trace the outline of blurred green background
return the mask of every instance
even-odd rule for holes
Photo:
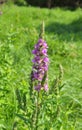
[[[0,5],[0,130],[33,130],[31,123],[33,122],[32,117],[35,109],[34,100],[37,97],[35,92],[35,97],[32,101],[30,98],[30,83],[29,79],[32,67],[32,60],[33,56],[31,52],[38,40],[39,35],[42,21],[44,20],[45,26],[45,39],[48,45],[48,53],[50,61],[49,69],[48,74],[49,92],[47,93],[42,92],[42,96],[40,102],[41,106],[39,114],[38,124],[38,130],[82,130],[82,10],[79,6],[74,5],[71,7],[78,7],[74,10],[72,10],[64,7],[60,8],[60,7],[51,8],[51,4],[49,7],[52,9],[44,8],[39,8],[40,3],[36,3],[37,7],[29,6],[30,5],[35,5],[35,1],[29,1],[25,2],[24,0],[15,1],[16,4],[10,1],[4,3],[0,0],[1,4]],[[62,79],[60,79],[61,69],[60,71],[59,65],[63,66],[62,67],[63,71]],[[61,1],[55,0],[60,4],[56,4],[59,6],[63,5]],[[45,4],[41,7],[48,7]],[[59,93],[56,92],[58,87]],[[21,4],[23,6],[17,6]],[[69,7],[66,3],[65,5]],[[41,2],[43,1],[38,1]]]

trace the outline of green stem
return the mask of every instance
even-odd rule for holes
[[[44,39],[45,29],[44,21],[43,20],[41,27],[40,33],[39,37],[43,39]]]
[[[36,119],[35,126],[35,130],[39,129],[38,128],[38,124],[37,126],[38,122],[39,110],[39,92],[38,92],[36,105]]]
[[[32,123],[31,121],[32,130],[38,130],[38,122],[39,110],[39,91],[36,96],[35,107],[35,108],[32,115]]]

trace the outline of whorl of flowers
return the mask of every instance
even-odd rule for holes
[[[47,73],[48,69],[49,57],[48,59],[47,51],[48,47],[46,42],[41,38],[38,40],[38,42],[35,46],[33,51],[32,52],[34,55],[34,59],[32,60],[33,64],[31,76],[32,82],[34,82],[34,86],[35,90],[40,91],[42,89],[44,89],[46,92],[48,89],[48,82],[47,84],[48,80]]]

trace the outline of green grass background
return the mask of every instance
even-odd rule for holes
[[[43,19],[45,23],[45,39],[48,45],[48,53],[50,61],[48,74],[49,80],[49,88],[52,92],[53,87],[54,79],[55,81],[59,74],[59,64],[61,64],[63,68],[64,73],[62,81],[63,88],[60,90],[59,101],[59,106],[61,107],[60,114],[55,117],[56,113],[55,112],[57,104],[55,102],[55,92],[48,94],[49,97],[45,96],[44,108],[41,109],[43,115],[40,115],[39,126],[38,130],[82,130],[82,9],[79,8],[74,11],[69,10],[61,8],[50,9],[45,9],[30,7],[20,7],[12,5],[4,5],[0,7],[1,12],[2,10],[2,15],[0,15],[0,130],[14,130],[14,126],[18,130],[30,130],[31,128],[28,121],[25,120],[23,116],[25,116],[29,121],[31,115],[32,107],[31,101],[29,99],[29,76],[31,71],[32,65],[31,61],[33,57],[31,52],[35,44],[37,43],[40,31],[40,27]],[[23,97],[23,94],[26,93],[26,102],[28,109],[24,110],[18,104],[17,98],[15,92],[17,88],[20,92],[21,97]],[[46,111],[48,110],[48,113],[44,112]]]

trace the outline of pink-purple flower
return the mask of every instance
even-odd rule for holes
[[[35,46],[33,52],[32,50],[32,54],[34,54],[35,55],[33,61],[32,59],[33,64],[31,78],[35,85],[35,87],[34,85],[35,90],[39,91],[43,88],[46,92],[48,89],[48,85],[47,80],[48,82],[47,77],[47,73],[48,69],[49,59],[47,54],[47,50],[48,48],[47,44],[44,40],[40,38],[38,41],[38,42]]]

